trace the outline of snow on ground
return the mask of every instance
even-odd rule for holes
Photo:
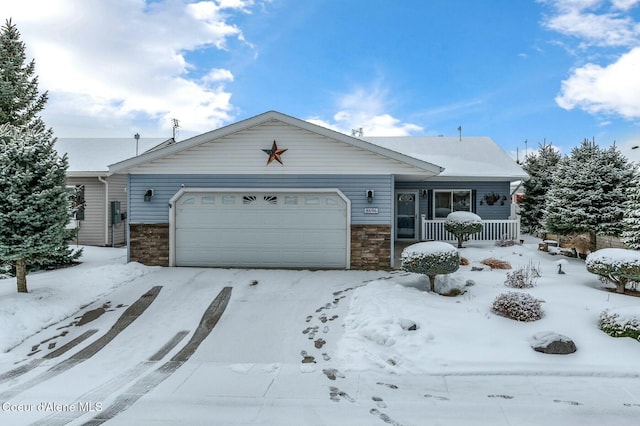
[[[159,268],[149,267],[133,262],[126,265],[126,250],[121,248],[84,247],[81,264],[71,267],[52,271],[35,273],[27,275],[28,294],[20,294],[16,292],[16,279],[11,277],[0,281],[0,356],[30,336],[77,313],[81,307],[90,304],[123,285]]]
[[[27,276],[31,294],[15,294],[15,279],[0,280],[0,374],[25,363],[27,352],[84,312],[111,301],[114,309],[88,326],[106,331],[125,307],[154,285],[164,286],[157,299],[131,326],[89,360],[12,398],[10,403],[52,401],[67,404],[90,395],[106,407],[137,378],[153,380],[152,365],[144,361],[181,330],[193,330],[207,305],[223,286],[234,287],[230,304],[211,334],[181,368],[107,424],[304,424],[351,425],[388,424],[402,425],[437,424],[635,424],[640,408],[637,360],[640,353],[640,343],[628,338],[613,338],[597,329],[599,314],[606,309],[634,316],[640,315],[640,298],[605,291],[597,277],[587,272],[583,260],[554,256],[537,250],[537,239],[520,246],[500,247],[471,240],[459,253],[471,262],[451,275],[438,277],[437,288],[463,288],[462,296],[447,297],[427,292],[428,278],[399,271],[297,271],[147,267],[136,263],[126,264],[125,250],[87,247],[80,266]],[[519,322],[493,314],[489,307],[496,296],[507,291],[527,292],[543,300],[544,318],[533,323]],[[510,262],[513,267],[534,265],[542,271],[535,287],[523,291],[503,286],[507,270],[471,270],[490,256]],[[530,348],[532,336],[551,331],[572,338],[579,350],[571,355],[546,355]],[[0,424],[27,424],[52,413],[4,411],[0,413]],[[10,391],[59,361],[47,359],[38,369],[0,386],[0,393]],[[83,331],[83,327],[71,327],[68,338]],[[90,414],[71,424],[84,424]]]
[[[598,329],[598,317],[603,310],[625,308],[640,313],[640,298],[615,294],[604,290],[597,276],[586,271],[583,260],[553,256],[536,250],[536,244],[507,247],[490,246],[485,243],[469,242],[468,247],[459,249],[460,255],[470,260],[470,265],[462,266],[455,274],[437,276],[436,285],[464,288],[465,294],[455,297],[447,297],[424,291],[429,283],[423,276],[411,274],[395,274],[391,280],[379,280],[356,290],[352,298],[349,314],[345,320],[345,333],[338,346],[338,357],[344,364],[344,369],[365,370],[383,370],[395,373],[502,373],[553,374],[638,375],[636,359],[640,353],[640,343],[629,338],[613,339]],[[526,292],[543,301],[544,318],[533,322],[520,322],[491,313],[491,305],[496,296],[507,291]],[[521,290],[505,287],[504,282],[508,270],[492,270],[485,266],[483,271],[471,271],[472,267],[489,257],[507,260],[514,268],[531,263],[540,269],[541,275],[535,287]],[[577,345],[579,351],[570,355],[549,355],[533,351],[528,342],[534,334],[545,331],[556,332],[570,337]],[[402,324],[414,322],[418,330],[412,331],[403,330]],[[557,274],[559,260],[566,274]],[[465,286],[470,279],[475,283],[471,286]]]

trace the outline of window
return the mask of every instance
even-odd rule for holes
[[[457,211],[472,211],[472,190],[434,190],[434,219],[445,219],[449,213]]]
[[[257,198],[255,195],[246,195],[244,196],[243,197],[243,204],[247,205],[248,204],[253,204],[256,202]]]
[[[86,206],[85,197],[85,189],[84,185],[76,185],[74,186],[68,186],[66,187],[70,203],[69,208],[69,212],[72,217],[76,220],[80,221],[85,219],[85,210]]]
[[[277,205],[277,198],[279,197],[272,195],[267,195],[263,197],[264,202],[269,205]]]
[[[285,202],[284,200],[285,205],[297,205],[298,203],[298,196],[296,195],[285,195]]]

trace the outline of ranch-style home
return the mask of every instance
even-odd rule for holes
[[[109,175],[126,175],[128,259],[150,265],[181,266],[281,268],[388,269],[393,266],[397,243],[447,238],[442,228],[443,221],[450,211],[473,211],[501,235],[484,237],[498,239],[510,232],[510,182],[527,178],[526,173],[489,137],[351,137],[275,111],[270,111],[186,140],[162,146],[109,166]]]

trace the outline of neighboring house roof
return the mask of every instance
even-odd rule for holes
[[[410,168],[416,175],[420,174],[425,177],[433,176],[443,171],[442,167],[430,161],[409,156],[366,141],[343,134],[275,111],[270,111],[191,138],[186,140],[158,147],[133,158],[114,163],[109,166],[109,172],[112,174],[134,169],[156,161],[164,159],[221,139],[232,136],[259,126],[276,122],[318,135],[329,140],[341,142],[351,147],[360,149],[365,152],[377,154],[386,160],[395,160],[396,164],[402,164]],[[291,169],[278,170],[278,173],[289,173]],[[276,172],[273,168],[269,172]]]
[[[67,154],[69,162],[69,167],[66,175],[72,177],[92,176],[106,176],[108,173],[108,165],[132,157],[136,156],[136,140],[133,137],[129,138],[60,138],[56,140],[55,148],[60,156]],[[160,138],[141,138],[138,142],[138,152],[142,153],[147,150],[152,149],[164,140]]]
[[[481,137],[409,136],[400,136],[396,137],[364,137],[363,140],[412,157],[444,166],[444,171],[429,180],[482,180],[486,181],[495,180],[517,180],[528,179],[528,174],[498,145],[490,137]]]

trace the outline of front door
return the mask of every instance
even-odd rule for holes
[[[418,240],[418,196],[417,192],[398,192],[396,195],[396,239],[403,240]]]

